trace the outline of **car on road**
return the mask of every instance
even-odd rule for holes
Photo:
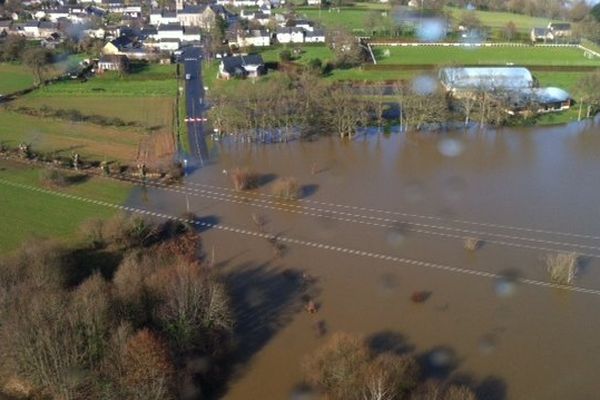
[[[187,73],[185,75],[185,79],[188,80],[192,79],[191,78],[191,74]]]

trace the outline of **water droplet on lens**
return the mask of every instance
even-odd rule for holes
[[[453,358],[452,354],[448,351],[444,349],[440,349],[435,351],[430,354],[429,360],[433,366],[440,368],[446,367],[451,364]]]
[[[455,139],[442,139],[438,144],[438,151],[443,155],[449,157],[454,157],[458,156],[462,153],[464,149],[464,145],[459,140]]]
[[[518,275],[518,271],[511,270],[505,271],[501,274],[502,276],[495,281],[494,288],[496,295],[500,297],[508,297],[512,296],[516,292],[516,288],[519,274]]]
[[[495,338],[491,335],[485,335],[480,339],[479,344],[479,349],[482,354],[486,355],[490,354],[494,351],[496,347],[496,343]]]
[[[419,95],[427,95],[431,94],[437,90],[438,84],[437,80],[430,76],[426,75],[421,75],[412,80],[411,84],[411,88],[413,92]]]
[[[394,247],[398,247],[402,245],[404,241],[404,235],[400,232],[395,230],[393,231],[388,232],[387,237],[387,241],[389,245]]]
[[[290,397],[290,400],[314,400],[315,398],[315,394],[312,388],[309,386],[305,384],[301,384],[292,390]]]
[[[434,42],[439,41],[446,36],[446,25],[444,21],[440,19],[425,19],[418,25],[416,34],[419,40],[427,42]]]

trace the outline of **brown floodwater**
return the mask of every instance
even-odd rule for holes
[[[230,399],[290,399],[302,378],[302,360],[337,331],[356,333],[370,340],[374,349],[388,348],[417,355],[426,367],[427,376],[469,383],[483,399],[589,399],[598,397],[600,386],[597,377],[600,364],[600,315],[595,312],[600,305],[600,127],[588,124],[545,128],[439,134],[407,134],[368,136],[345,142],[335,138],[275,145],[212,143],[210,159],[186,178],[186,191],[152,189],[135,194],[134,203],[175,214],[189,210],[230,230],[211,228],[202,233],[204,249],[231,283],[239,320],[240,360],[223,398]],[[551,287],[544,259],[548,253],[574,251],[580,254],[578,273],[571,290]],[[261,186],[250,194],[233,193],[226,171],[236,166],[247,166],[262,175]],[[275,177],[294,176],[302,186],[303,198],[284,204],[269,196]],[[277,244],[247,233],[261,230],[282,236]],[[483,242],[475,252],[463,249],[465,237],[476,237]],[[430,297],[418,305],[410,300],[414,291],[427,291]],[[310,297],[320,306],[316,314],[304,312],[304,304]],[[253,219],[265,219],[262,229]]]

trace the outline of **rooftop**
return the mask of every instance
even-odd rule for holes
[[[533,87],[533,78],[530,72],[527,68],[519,67],[455,67],[451,68],[442,68],[439,73],[440,79],[445,86],[453,90],[470,89],[480,89],[493,90],[497,89],[504,90],[511,90],[529,88]]]

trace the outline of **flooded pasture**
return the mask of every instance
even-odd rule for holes
[[[224,395],[226,399],[292,399],[302,382],[302,361],[334,332],[342,331],[364,335],[374,347],[416,354],[422,362],[427,376],[467,383],[485,399],[586,399],[598,396],[597,367],[600,363],[600,345],[596,337],[600,327],[600,316],[594,311],[600,304],[600,196],[597,173],[600,168],[600,127],[590,123],[547,128],[442,134],[401,134],[360,137],[350,142],[328,137],[317,141],[267,145],[220,143],[210,146],[210,157],[189,170],[184,189],[149,188],[136,192],[132,201],[138,206],[160,210],[174,216],[188,210],[218,226],[203,231],[203,249],[232,284],[240,336],[239,361]],[[547,254],[573,251],[580,255],[575,282],[567,289],[552,286],[545,262]],[[260,174],[257,190],[241,193],[233,192],[227,171],[237,166],[248,167]],[[280,201],[270,194],[277,177],[295,176],[300,185],[300,200]],[[477,239],[476,250],[465,250],[465,238]],[[315,314],[304,311],[309,299],[317,306]],[[278,237],[270,240],[260,236],[261,231]]]

